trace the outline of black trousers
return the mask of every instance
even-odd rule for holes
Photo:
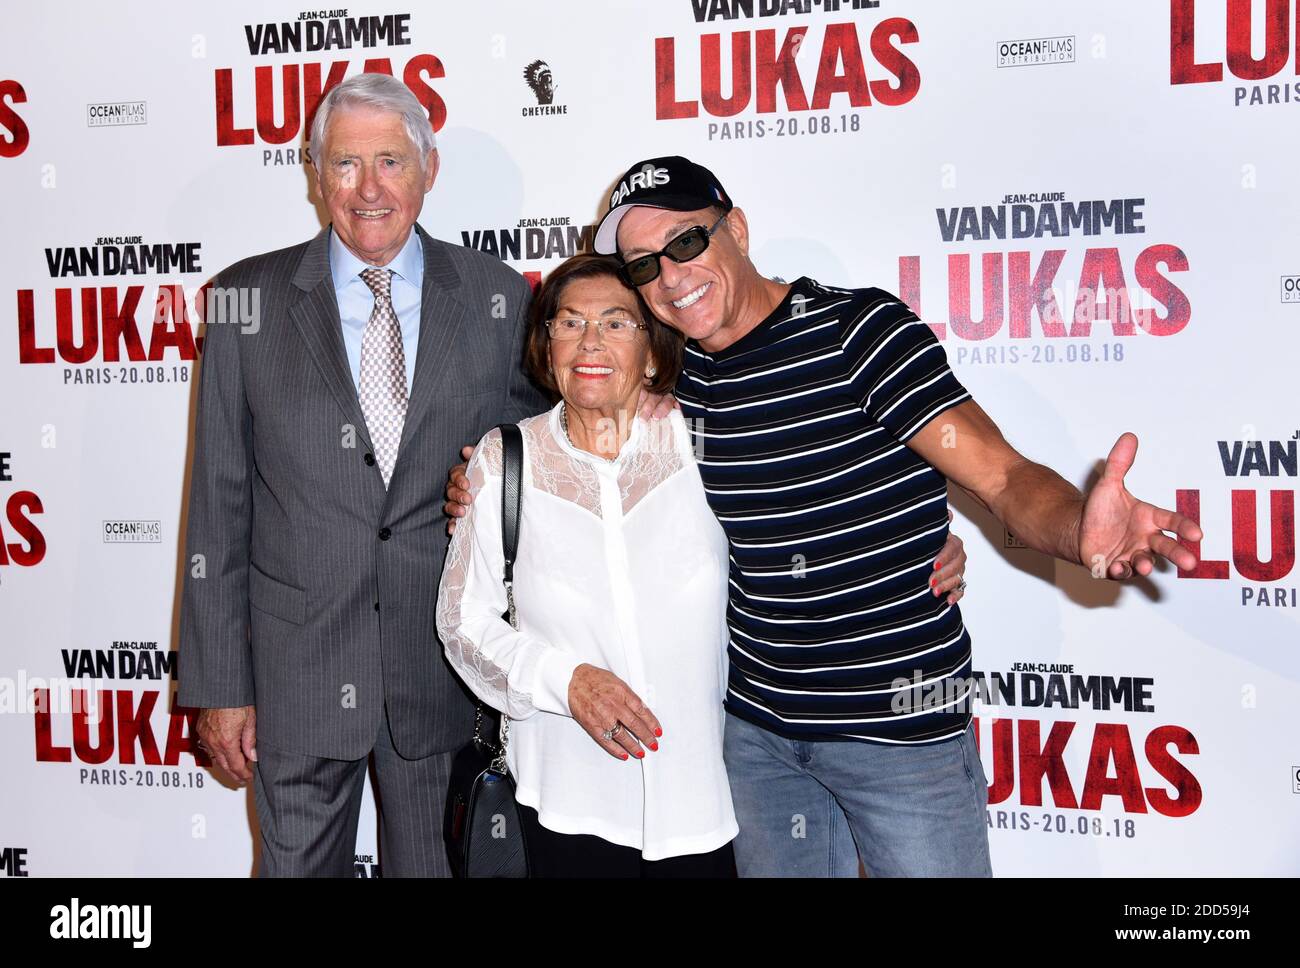
[[[637,849],[611,843],[593,835],[557,833],[542,826],[534,809],[520,803],[519,809],[523,824],[532,876],[542,878],[730,878],[737,877],[731,843],[708,853],[677,856],[656,861],[645,861]]]

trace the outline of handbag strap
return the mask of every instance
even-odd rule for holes
[[[498,427],[502,435],[503,455],[502,508],[502,546],[504,563],[503,580],[506,587],[509,607],[509,619],[512,625],[517,627],[512,591],[514,562],[517,554],[521,508],[523,461],[523,448],[522,433],[517,424],[503,424]]]
[[[503,580],[507,601],[507,612],[504,616],[513,628],[519,628],[513,592],[514,563],[517,554],[521,511],[523,465],[523,442],[521,429],[515,424],[501,424],[498,428],[501,434],[503,449],[502,521]],[[491,768],[502,774],[507,772],[506,755],[508,745],[509,717],[503,712],[500,717],[498,740]],[[477,737],[483,712],[481,705],[475,731]]]

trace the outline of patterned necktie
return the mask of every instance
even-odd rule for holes
[[[402,435],[408,400],[404,352],[399,322],[390,298],[391,270],[368,268],[359,274],[375,295],[375,304],[363,334],[360,367],[360,402],[385,486],[389,485]]]

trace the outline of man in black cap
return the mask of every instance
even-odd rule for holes
[[[1197,558],[1173,536],[1197,542],[1202,534],[1194,521],[1134,498],[1123,485],[1138,442],[1125,432],[1110,451],[1103,476],[1086,496],[1051,470],[1018,454],[955,377],[933,332],[898,298],[878,288],[841,289],[801,278],[790,284],[763,277],[750,260],[748,220],[709,170],[676,155],[636,163],[617,183],[595,238],[596,251],[621,255],[624,274],[659,318],[689,338],[676,396],[692,427],[707,497],[727,534],[731,548],[726,757],[740,831],[734,847],[740,875],[853,875],[830,849],[837,827],[846,824],[871,875],[990,875],[985,814],[987,790],[971,723],[971,643],[957,607],[931,591],[932,562],[947,533],[947,479],[959,484],[1029,546],[1114,579],[1150,574],[1158,557],[1191,569]]]

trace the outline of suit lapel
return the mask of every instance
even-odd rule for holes
[[[292,282],[302,292],[301,297],[290,309],[290,314],[311,357],[345,416],[367,448],[373,450],[342,340],[341,323],[328,260],[328,227],[309,243]]]
[[[460,285],[459,275],[438,243],[417,224],[414,230],[420,233],[424,258],[424,271],[421,300],[421,320],[413,382],[408,398],[408,407],[398,457],[399,468],[402,453],[426,416],[433,407],[453,345],[466,313],[465,306],[452,294]]]

